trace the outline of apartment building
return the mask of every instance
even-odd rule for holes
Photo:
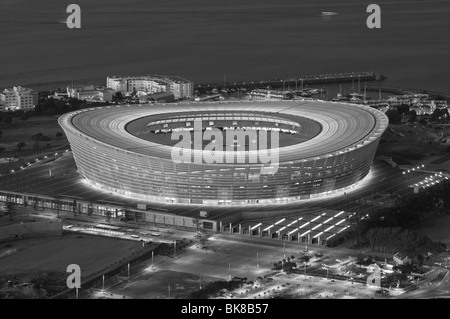
[[[113,76],[107,77],[107,87],[120,92],[126,95],[135,94],[138,96],[166,92],[172,93],[176,99],[190,98],[194,97],[194,86],[193,82],[177,76],[149,75],[145,76],[129,76],[123,77]]]
[[[28,110],[33,109],[38,102],[38,93],[30,88],[26,88],[19,86],[11,88],[5,89],[0,95],[0,110],[3,111]]]

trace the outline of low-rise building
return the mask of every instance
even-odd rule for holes
[[[162,92],[160,93],[156,93],[148,96],[149,100],[151,101],[164,103],[168,103],[176,101],[175,100],[175,95],[169,92]]]
[[[38,93],[30,88],[26,88],[19,86],[11,88],[5,89],[0,95],[0,103],[4,106],[0,109],[3,111],[28,110],[32,110],[36,104],[37,106],[38,100]]]
[[[87,92],[94,91],[95,89],[94,85],[81,85],[79,86],[71,86],[67,87],[67,91],[68,97],[73,98],[78,98],[77,95],[80,92]]]
[[[75,97],[80,100],[94,101],[105,102],[111,102],[112,100],[113,95],[110,91],[106,90],[95,90],[91,91],[77,92],[77,93]]]
[[[397,266],[400,265],[410,264],[411,263],[411,259],[407,256],[405,256],[397,252],[397,253],[393,255],[393,259]]]
[[[69,96],[67,92],[54,92],[54,94],[52,95],[48,95],[48,98],[51,98],[59,100],[62,99],[67,99]]]
[[[115,93],[115,90],[108,88],[101,89],[97,89],[92,85],[86,85],[84,86],[75,86],[67,87],[67,93],[68,97],[72,98],[76,98],[80,100],[95,101],[104,102],[108,102],[112,101],[112,98]]]

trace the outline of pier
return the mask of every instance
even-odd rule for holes
[[[214,87],[218,90],[227,89],[236,89],[243,88],[247,89],[264,88],[269,87],[273,89],[286,89],[287,87],[294,88],[297,90],[301,89],[307,85],[328,84],[333,83],[352,82],[357,81],[361,82],[380,81],[386,79],[386,76],[373,72],[354,72],[350,73],[328,74],[309,75],[285,79],[276,79],[260,81],[250,81],[226,83],[206,84],[199,84],[194,87],[200,93],[205,93],[211,91]]]

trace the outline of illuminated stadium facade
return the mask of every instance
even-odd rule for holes
[[[68,137],[80,175],[89,183],[106,191],[144,201],[185,204],[222,205],[239,205],[284,203],[323,196],[355,184],[368,174],[380,139],[388,124],[388,119],[384,114],[370,107],[328,102],[304,101],[271,102],[188,103],[129,106],[113,106],[85,109],[65,114],[58,121]],[[233,137],[224,139],[217,153],[235,161],[213,162],[191,162],[175,163],[172,153],[179,140],[171,140],[171,134],[185,132],[195,138],[195,126],[200,122],[202,135],[212,130],[227,133],[246,128],[247,133],[267,131],[269,135],[279,134],[278,155],[270,164],[255,163],[248,160],[256,152],[266,151],[263,147],[253,150],[249,148],[251,137],[245,141],[245,161],[238,162],[235,157],[239,142]],[[193,159],[199,151],[204,158],[210,156],[201,148],[192,152]],[[275,165],[278,170],[267,173],[261,168]],[[202,141],[204,147],[212,141]]]

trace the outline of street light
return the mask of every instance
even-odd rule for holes
[[[258,250],[256,254],[257,256],[257,269],[259,269],[259,254]]]

